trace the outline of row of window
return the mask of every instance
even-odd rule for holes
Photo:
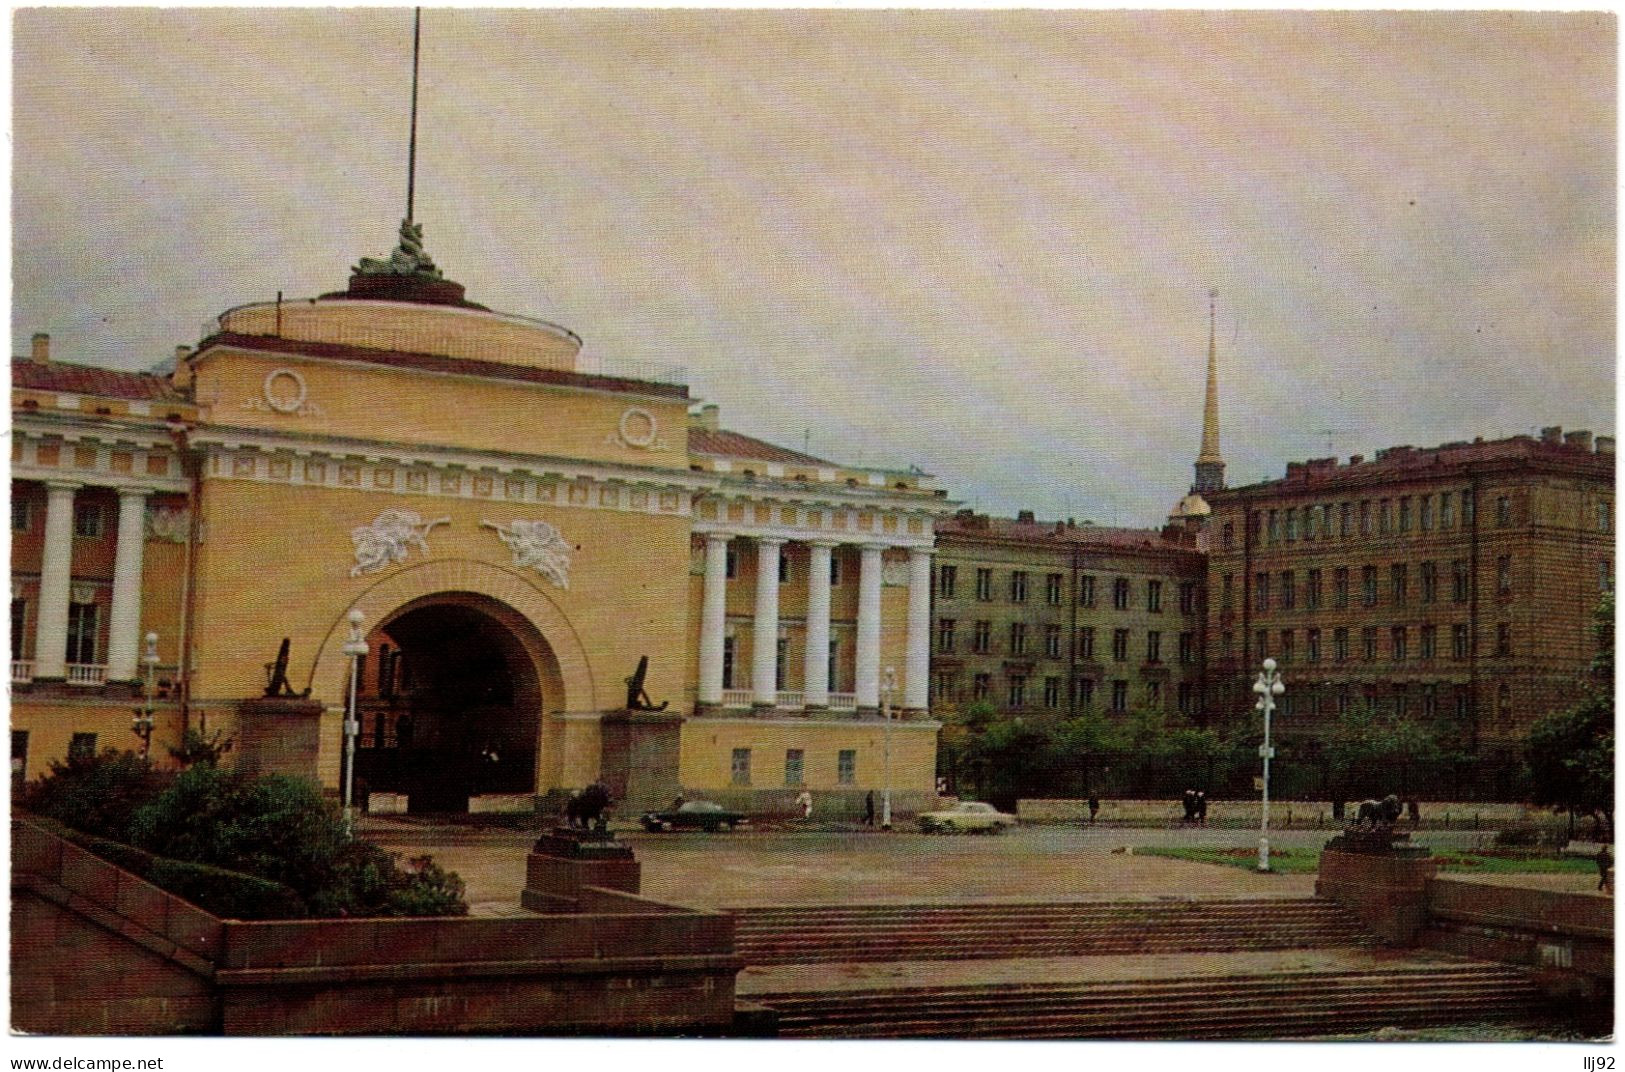
[[[1359,635],[1359,654],[1364,661],[1376,661],[1386,653],[1388,661],[1401,662],[1414,658],[1425,661],[1439,658],[1439,635],[1437,625],[1425,624],[1414,630],[1408,625],[1393,625],[1386,630],[1387,653],[1378,650],[1385,631],[1373,626],[1361,628]],[[1304,629],[1303,662],[1318,663],[1329,654],[1331,661],[1344,662],[1351,659],[1351,628],[1340,627],[1331,631],[1331,648],[1328,654],[1322,648],[1323,630],[1316,628]],[[1254,650],[1250,657],[1256,660],[1272,657],[1283,664],[1298,660],[1297,630],[1285,629],[1276,634],[1261,628],[1254,635]],[[1450,658],[1465,661],[1471,654],[1470,632],[1466,623],[1450,626]],[[1512,623],[1503,622],[1496,625],[1495,655],[1502,658],[1512,656]],[[1225,630],[1221,635],[1220,649],[1222,658],[1234,658],[1234,632]]]
[[[1064,649],[1063,626],[1050,624],[1042,626],[1042,656],[1049,659],[1069,658],[1072,653]],[[1010,622],[1008,628],[1008,642],[1005,653],[1012,656],[1028,655],[1032,627],[1026,622]],[[939,618],[937,634],[937,651],[943,655],[956,652],[959,641],[959,624],[956,618]],[[972,622],[968,651],[975,654],[992,653],[992,622],[985,620]],[[1076,636],[1076,656],[1081,659],[1093,659],[1095,655],[1096,628],[1080,627]],[[1189,665],[1197,659],[1196,633],[1188,631],[1177,634],[1178,662]],[[1115,661],[1129,661],[1130,629],[1112,630],[1112,654]],[[1151,630],[1145,633],[1145,662],[1162,662],[1162,631]]]
[[[799,787],[805,785],[805,750],[798,748],[786,749],[783,768],[784,778],[783,784],[788,787]],[[731,783],[737,786],[752,786],[752,748],[733,748],[731,758]],[[837,785],[856,785],[856,749],[842,749],[837,752]]]
[[[1255,611],[1303,609],[1313,611],[1325,605],[1322,568],[1304,570],[1300,587],[1298,571],[1288,570],[1275,574],[1264,570],[1253,574],[1252,595]],[[1408,563],[1394,563],[1388,567],[1385,590],[1378,566],[1368,565],[1359,568],[1359,606],[1376,607],[1384,590],[1391,606],[1407,606],[1411,597],[1411,571]],[[1424,605],[1441,601],[1441,574],[1439,562],[1423,561],[1416,571],[1419,602]],[[1449,586],[1451,601],[1464,604],[1471,598],[1472,578],[1469,559],[1455,559],[1450,563]],[[1348,608],[1353,597],[1351,568],[1338,566],[1331,571],[1330,606],[1336,609]],[[1513,591],[1512,556],[1498,556],[1495,568],[1497,596],[1510,599]],[[1235,601],[1234,574],[1221,574],[1221,609],[1230,609]]]
[[[1247,517],[1254,546],[1267,546],[1302,541],[1341,539],[1439,530],[1456,528],[1458,501],[1462,527],[1473,525],[1476,501],[1470,488],[1455,492],[1319,504],[1251,512]],[[1513,526],[1512,504],[1509,496],[1497,496],[1494,506],[1495,527],[1506,528]],[[1612,530],[1613,502],[1603,499],[1595,504],[1595,530],[1606,533]],[[1223,549],[1233,549],[1235,539],[1234,524],[1228,521],[1220,531]]]
[[[100,661],[101,609],[98,604],[70,602],[68,610],[68,632],[66,661],[71,664],[97,665]],[[30,622],[29,601],[15,597],[11,602],[10,637],[11,660],[24,659],[24,643]]]
[[[735,683],[744,680],[737,672],[737,649],[736,638],[728,636],[724,638],[723,648],[722,687],[727,690],[745,686]],[[776,690],[786,689],[788,658],[788,638],[778,637],[775,654]],[[838,666],[839,641],[832,639],[829,643],[827,680],[832,691],[842,691],[836,686],[839,680],[837,672]]]
[[[937,597],[944,600],[958,598],[958,565],[942,564],[937,571]],[[1046,573],[1044,577],[1044,601],[1050,606],[1063,606],[1066,600],[1065,573]],[[1028,601],[1032,574],[1024,570],[1012,570],[1006,591],[1010,602],[1023,603]],[[976,600],[986,602],[994,600],[993,568],[975,567],[974,592]],[[1129,578],[1115,578],[1112,585],[1112,604],[1115,609],[1124,610],[1133,608],[1132,583]],[[1162,613],[1165,581],[1150,579],[1145,582],[1144,608],[1150,613]],[[1196,582],[1181,582],[1178,586],[1179,613],[1190,614],[1198,611],[1197,586]],[[1096,604],[1096,576],[1088,574],[1078,575],[1077,604],[1093,608]]]
[[[991,701],[995,699],[992,673],[977,673],[971,676],[969,697],[962,695],[958,671],[939,671],[933,681],[934,701],[946,703]],[[1004,675],[1005,691],[1001,697],[1008,707],[1024,707],[1038,700],[1036,695],[1029,696],[1031,678],[1025,673],[1011,672]],[[1064,678],[1052,675],[1043,678],[1041,705],[1051,709],[1059,709],[1067,704]],[[1093,709],[1098,684],[1091,678],[1079,677],[1074,679],[1071,701],[1081,710]],[[1122,713],[1128,711],[1130,682],[1120,678],[1110,682],[1108,711]],[[1196,700],[1196,687],[1192,681],[1178,682],[1176,692],[1178,711],[1183,714],[1192,714]],[[1161,709],[1164,701],[1163,683],[1159,681],[1143,682],[1142,701],[1146,708]]]
[[[106,519],[107,512],[102,504],[81,502],[74,505],[73,516],[73,536],[83,539],[102,539],[110,530]],[[14,497],[11,505],[12,529],[15,534],[26,534],[32,531],[36,512],[32,501]]]
[[[1396,682],[1384,688],[1371,684],[1336,683],[1305,685],[1295,690],[1291,687],[1276,700],[1275,714],[1289,719],[1295,716],[1329,717],[1333,714],[1345,719],[1357,710],[1368,715],[1420,716],[1424,719],[1433,719],[1452,712],[1457,720],[1466,723],[1472,718],[1472,692],[1468,686],[1430,682],[1418,684]],[[1496,688],[1496,713],[1503,725],[1511,720],[1511,688],[1502,682]]]

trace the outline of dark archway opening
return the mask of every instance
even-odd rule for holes
[[[511,627],[470,599],[411,605],[373,631],[359,687],[361,723],[356,765],[357,792],[406,794],[413,813],[466,811],[473,795],[534,793],[541,693],[534,659]]]

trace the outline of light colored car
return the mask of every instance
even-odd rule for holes
[[[960,802],[945,810],[922,813],[916,817],[922,832],[960,832],[1000,833],[1007,827],[1018,825],[1017,816],[1000,812],[989,804],[977,802]]]

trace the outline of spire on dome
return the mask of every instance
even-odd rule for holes
[[[1224,462],[1220,452],[1219,435],[1218,379],[1216,345],[1216,290],[1210,290],[1210,333],[1206,389],[1201,446],[1195,465],[1195,483],[1192,489],[1198,492],[1209,492],[1224,488]]]

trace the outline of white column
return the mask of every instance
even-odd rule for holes
[[[116,554],[114,567],[107,662],[107,681],[138,681],[137,660],[140,644],[140,633],[145,507],[149,489],[120,490]]]
[[[932,580],[931,549],[915,548],[910,550],[909,597],[908,606],[904,706],[907,710],[924,712],[929,706],[929,653],[931,629],[930,612],[930,597]]]
[[[758,540],[758,560],[753,641],[753,707],[777,706],[777,645],[779,621],[779,558],[783,540],[762,538]]]
[[[856,646],[856,673],[855,677],[856,705],[860,710],[875,710],[879,708],[882,559],[884,545],[870,544],[861,547],[859,594]]]
[[[721,705],[723,690],[723,663],[726,609],[726,565],[729,537],[724,534],[707,534],[700,642],[698,702],[707,705]]]
[[[829,701],[829,661],[831,578],[831,558],[833,542],[821,541],[811,543],[808,585],[804,687],[804,703],[807,708],[827,708]]]
[[[66,653],[71,574],[74,514],[73,503],[75,492],[80,485],[67,482],[47,481],[48,496],[41,569],[40,604],[37,618],[35,678],[62,679],[66,678]]]

